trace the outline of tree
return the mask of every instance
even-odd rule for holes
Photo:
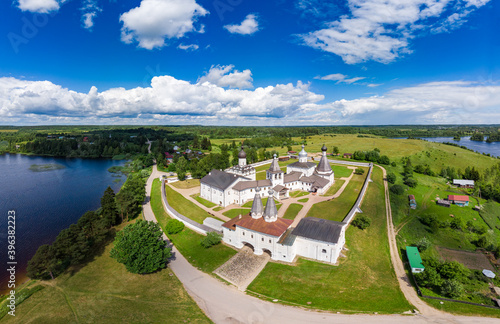
[[[425,271],[415,274],[415,278],[419,285],[429,288],[436,288],[441,286],[442,282],[442,281],[441,277],[437,271],[434,267],[428,266],[426,263],[425,267]]]
[[[47,279],[49,278],[54,279],[56,275],[57,263],[58,263],[53,250],[50,245],[45,244],[40,246],[37,250],[35,254],[29,261],[27,267],[27,276],[32,279]]]
[[[220,243],[222,239],[222,235],[217,233],[218,232],[209,232],[206,237],[203,238],[200,243],[203,247],[208,248],[214,245],[216,245]]]
[[[364,174],[365,170],[364,172],[364,169],[360,168],[356,168],[354,172],[355,174],[360,175]]]
[[[421,253],[428,249],[431,245],[431,243],[427,237],[424,237],[420,239],[415,245]]]
[[[136,207],[136,202],[135,202],[133,194],[129,191],[128,191],[123,188],[117,195],[116,197],[117,205],[122,222],[126,219],[130,219],[128,218],[133,215]]]
[[[365,160],[365,152],[361,151],[355,151],[353,154],[353,159],[358,160]]]
[[[184,223],[176,219],[171,219],[166,223],[165,227],[165,231],[169,234],[176,234],[180,232],[184,229],[185,226]]]
[[[139,220],[136,223],[127,225],[124,229],[117,233],[114,243],[114,247],[110,252],[110,256],[125,265],[126,269],[132,273],[144,274],[153,272],[166,267],[167,260],[171,255],[171,250],[166,245],[162,238],[162,232],[160,227],[156,222]]]
[[[404,193],[404,189],[401,185],[395,184],[397,185],[393,185],[390,187],[390,191],[395,194],[398,195],[400,195]]]
[[[447,261],[440,265],[438,270],[441,276],[447,279],[456,280],[460,282],[464,282],[468,278],[470,274],[470,270],[463,265],[463,264],[456,261]]]
[[[397,178],[395,174],[391,172],[392,173],[388,173],[387,176],[387,181],[392,184],[394,184],[395,183]]]
[[[442,285],[441,288],[441,294],[452,298],[457,298],[461,296],[464,292],[464,288],[462,284],[456,280],[445,280]]]
[[[187,166],[187,161],[182,155],[182,158],[181,156],[176,164],[176,172],[179,180],[181,181],[185,180],[186,176]]]
[[[336,146],[334,146],[333,149],[333,154],[338,154],[339,152],[339,148]]]
[[[352,225],[359,228],[359,229],[363,230],[369,227],[371,223],[371,219],[368,217],[364,215],[359,215],[353,220]]]
[[[119,216],[115,198],[115,194],[113,190],[108,186],[101,198],[101,215],[108,228],[110,228],[118,223],[118,216]]]
[[[390,160],[388,156],[387,155],[383,155],[379,158],[378,162],[384,165],[388,165],[390,164]]]
[[[418,183],[415,179],[411,177],[407,177],[404,181],[404,184],[412,188],[415,188],[416,187]]]

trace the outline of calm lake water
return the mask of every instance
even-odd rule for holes
[[[117,176],[107,171],[110,166],[124,165],[125,161],[104,160],[70,159],[6,154],[0,156],[0,258],[2,265],[0,269],[0,292],[6,292],[8,277],[5,266],[7,259],[7,216],[9,210],[15,210],[16,218],[16,245],[17,277],[18,283],[25,279],[25,269],[28,261],[34,254],[40,245],[52,243],[60,231],[78,220],[81,215],[87,211],[97,209],[100,205],[100,199],[105,190],[109,185],[116,193],[125,180],[125,176]],[[40,165],[53,164],[64,166],[64,168],[49,171],[35,172],[29,169],[34,164]]]
[[[462,137],[460,141],[453,140],[453,137],[421,137],[427,141],[443,143],[445,142],[456,143],[457,145],[464,146],[475,151],[482,153],[488,153],[494,156],[500,156],[500,142],[487,143],[485,142],[471,141],[469,137]]]

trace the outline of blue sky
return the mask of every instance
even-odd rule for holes
[[[233,125],[328,125],[495,123],[500,121],[500,87],[499,82],[500,40],[499,5],[491,0],[368,0],[330,1],[305,0],[275,1],[215,0],[137,0],[133,1],[97,0],[15,0],[0,2],[0,79],[0,125],[76,124],[182,124]]]

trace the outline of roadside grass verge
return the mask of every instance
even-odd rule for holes
[[[299,199],[298,202],[305,203],[310,199],[308,198],[302,198],[304,199]]]
[[[167,199],[168,202],[171,207],[183,215],[201,224],[202,224],[204,219],[211,216],[210,214],[193,203],[185,198],[179,193],[167,185],[165,187]]]
[[[285,219],[294,219],[303,207],[303,205],[294,203],[291,203],[287,209],[283,217]]]
[[[313,205],[307,215],[307,217],[315,217],[341,222],[347,215],[356,201],[363,185],[363,183],[367,174],[366,169],[364,175],[354,175],[345,189],[338,198],[318,203]]]
[[[360,230],[352,226],[347,229],[346,238],[346,246],[350,249],[347,253],[347,259],[341,259],[338,266],[331,265],[299,258],[296,266],[274,263],[268,263],[264,269],[249,287],[250,291],[283,301],[321,309],[346,313],[401,313],[414,308],[406,300],[401,292],[391,263],[387,235],[384,195],[381,170],[375,167],[373,175],[374,182],[370,184],[365,198],[361,207],[366,215],[372,219],[372,224],[367,230]]]
[[[215,206],[216,206],[216,204],[205,199],[199,196],[201,195],[198,194],[194,194],[190,196],[200,203],[206,207],[211,208]]]
[[[186,179],[188,180],[180,181],[173,182],[170,184],[179,189],[188,189],[200,186],[200,180],[198,179]]]
[[[167,234],[168,237],[181,253],[192,265],[209,274],[232,257],[236,252],[236,251],[222,244],[215,245],[207,249],[202,247],[200,243],[204,236],[199,234],[188,228],[184,228],[182,232],[173,235]],[[155,179],[152,186],[151,199],[151,206],[158,222],[163,229],[170,218],[164,209],[161,200],[161,184],[159,180]]]

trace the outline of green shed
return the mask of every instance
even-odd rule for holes
[[[412,273],[418,273],[423,272],[425,268],[422,263],[422,259],[421,258],[417,247],[410,246],[406,246],[406,251],[407,255],[410,265]]]

